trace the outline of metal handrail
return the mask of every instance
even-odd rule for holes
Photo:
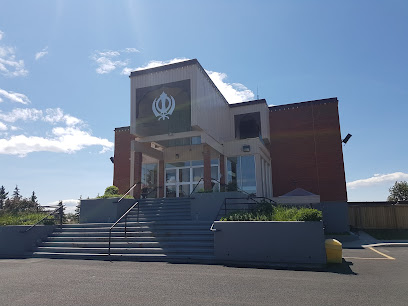
[[[49,213],[42,219],[30,227],[26,230],[23,232],[26,233],[39,224],[49,217],[51,215],[53,215],[58,211],[60,219],[60,228],[62,228],[63,218],[63,204],[59,205],[58,206],[58,207],[51,212]],[[45,206],[48,207],[53,207],[51,206]]]
[[[149,192],[147,194],[143,195],[144,197],[145,198],[146,198],[152,193],[158,190],[159,189],[163,188],[163,186],[157,186]]]
[[[111,237],[112,229],[125,217],[126,217],[125,222],[125,237],[127,237],[127,216],[130,211],[137,205],[139,204],[139,201],[136,201],[118,220],[110,227],[109,232],[109,236],[108,253],[109,257],[111,254]],[[138,215],[137,219],[139,222],[139,209],[138,210]],[[138,207],[139,208],[139,205]]]
[[[216,229],[214,228],[214,224],[213,222],[210,228],[210,231],[214,232],[218,232],[222,230]]]
[[[261,196],[263,197],[258,197],[251,194],[243,190],[237,186],[237,191],[238,191],[247,195],[248,197],[248,199],[253,199],[255,202],[260,203],[255,200],[255,199],[259,198],[260,199],[265,199],[272,203],[277,204],[277,202],[267,197]],[[211,181],[214,181],[220,184],[220,186],[224,187],[228,185],[229,184],[222,183],[218,180],[213,178],[211,178]],[[193,190],[190,194],[191,195],[195,190],[198,185],[204,178],[202,177],[195,186]]]
[[[190,197],[192,193],[193,194],[195,190],[199,184],[199,183],[205,178],[201,177],[197,184],[195,186],[190,194]]]
[[[119,199],[117,203],[121,201],[132,189],[133,191],[133,187],[134,189],[137,185],[143,183],[140,181],[136,183]]]

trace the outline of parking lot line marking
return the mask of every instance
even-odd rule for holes
[[[369,247],[367,248],[385,257],[387,259],[394,260],[396,259],[392,257],[381,252],[377,250],[372,247]]]
[[[345,259],[354,259],[369,260],[390,260],[387,258],[383,258],[385,257],[379,258],[370,258],[354,257],[342,257]]]

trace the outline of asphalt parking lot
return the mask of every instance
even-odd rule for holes
[[[342,265],[332,265],[320,271],[230,267],[215,265],[176,264],[162,263],[90,261],[80,260],[26,259],[0,259],[0,305],[7,305],[205,305],[367,305],[408,305],[408,298],[406,294],[408,287],[408,247],[377,247],[373,250],[368,248],[343,250],[344,261]]]

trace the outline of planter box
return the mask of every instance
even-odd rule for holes
[[[21,258],[26,257],[28,253],[32,252],[35,248],[41,241],[49,236],[53,232],[56,227],[55,225],[38,225],[33,228],[27,232],[23,232],[31,226],[27,225],[17,225],[15,226],[0,226],[0,258]]]
[[[213,228],[217,230],[214,234],[214,250],[216,259],[222,262],[262,262],[267,263],[322,264],[326,263],[325,247],[324,244],[325,240],[323,228],[323,224],[321,221],[315,222],[291,221],[286,222],[272,221],[216,221]]]
[[[135,199],[124,199],[117,203],[120,198],[110,198],[108,199],[91,199],[81,200],[80,213],[80,223],[114,223],[135,203]]]

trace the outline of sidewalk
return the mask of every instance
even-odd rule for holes
[[[408,247],[408,241],[406,240],[387,240],[385,241],[379,240],[375,238],[363,231],[358,231],[357,234],[352,233],[350,234],[356,239],[352,239],[353,237],[350,237],[351,239],[347,239],[347,241],[342,242],[343,248],[344,249],[349,249],[362,248],[366,246],[403,246]]]

